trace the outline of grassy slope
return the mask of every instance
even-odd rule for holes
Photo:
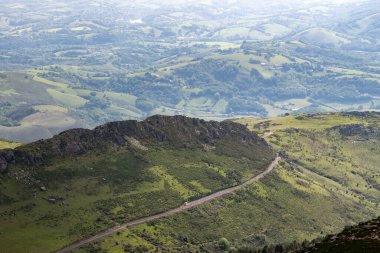
[[[3,140],[0,139],[0,149],[15,148],[21,145],[20,143],[12,142],[7,141]]]
[[[150,251],[191,251],[204,250],[213,252],[218,251],[217,244],[219,238],[226,237],[235,246],[249,245],[259,247],[269,243],[288,243],[294,240],[301,241],[340,231],[345,225],[352,224],[379,215],[379,185],[380,181],[378,169],[379,159],[379,138],[366,141],[359,141],[349,138],[344,138],[336,132],[327,131],[329,128],[339,125],[362,123],[379,127],[380,117],[374,114],[361,117],[337,114],[326,115],[297,118],[293,116],[268,120],[246,119],[238,120],[242,123],[248,123],[249,127],[261,132],[268,131],[275,132],[267,139],[280,151],[286,150],[287,157],[277,168],[275,173],[254,184],[246,190],[167,219],[134,228],[78,251],[79,252],[88,252],[92,249],[102,249],[111,252],[123,252],[123,247],[131,248],[136,250],[143,245]]]
[[[342,44],[347,43],[350,41],[346,39],[342,37],[341,37],[334,32],[326,29],[315,28],[303,32],[294,36],[297,38],[302,42],[321,46],[321,45],[338,46]]]
[[[50,252],[64,245],[119,223],[136,218],[163,211],[181,204],[190,198],[196,198],[205,194],[236,184],[261,172],[273,158],[274,152],[265,147],[248,148],[237,139],[228,138],[203,146],[194,146],[186,148],[168,145],[161,145],[154,141],[132,141],[121,146],[112,146],[106,151],[93,151],[88,154],[67,159],[56,158],[43,167],[37,168],[24,167],[20,165],[12,167],[7,175],[0,176],[0,231],[1,235],[0,244],[3,252],[32,252]],[[55,204],[48,204],[47,200],[52,194],[64,197],[65,201],[59,201]],[[168,139],[178,129],[165,129]],[[23,150],[39,150],[32,145],[20,148]],[[47,192],[39,191],[42,184],[47,187]],[[245,151],[247,158],[240,157]],[[179,139],[177,145],[184,146]],[[235,153],[229,149],[240,151]],[[191,131],[195,131],[189,126]]]

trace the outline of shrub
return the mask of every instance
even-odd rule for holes
[[[220,238],[218,244],[218,245],[221,250],[225,251],[229,250],[230,246],[230,245],[229,241],[225,238]]]

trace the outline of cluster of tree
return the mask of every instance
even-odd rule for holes
[[[377,82],[360,78],[330,78],[327,76],[323,77],[317,78],[318,77],[313,78],[313,82],[308,84],[308,87],[310,91],[310,96],[315,99],[319,99],[327,101],[331,101],[343,103],[362,102],[367,102],[372,100],[372,96],[380,96],[380,88]]]
[[[2,102],[0,100],[0,125],[5,126],[15,126],[19,125],[19,121],[8,116],[12,114],[11,112],[15,110],[15,106],[11,103],[6,101]]]
[[[282,71],[285,72],[293,71],[299,74],[301,73],[309,75],[313,75],[314,74],[312,73],[324,71],[321,65],[317,65],[309,63],[305,62],[307,63],[286,63],[282,65]]]

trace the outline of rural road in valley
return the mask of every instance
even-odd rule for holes
[[[240,185],[225,189],[214,193],[204,197],[184,204],[180,206],[170,210],[154,215],[137,219],[111,228],[101,232],[91,237],[77,241],[55,252],[56,253],[65,253],[70,252],[79,248],[89,243],[102,239],[125,229],[156,220],[176,214],[195,207],[211,201],[215,199],[219,198],[236,191],[261,179],[271,172],[279,161],[281,159],[279,155],[277,155],[276,159],[269,165],[265,171]]]

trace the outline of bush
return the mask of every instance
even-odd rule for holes
[[[230,249],[230,245],[229,241],[225,238],[220,238],[218,244],[220,250],[226,251]]]

